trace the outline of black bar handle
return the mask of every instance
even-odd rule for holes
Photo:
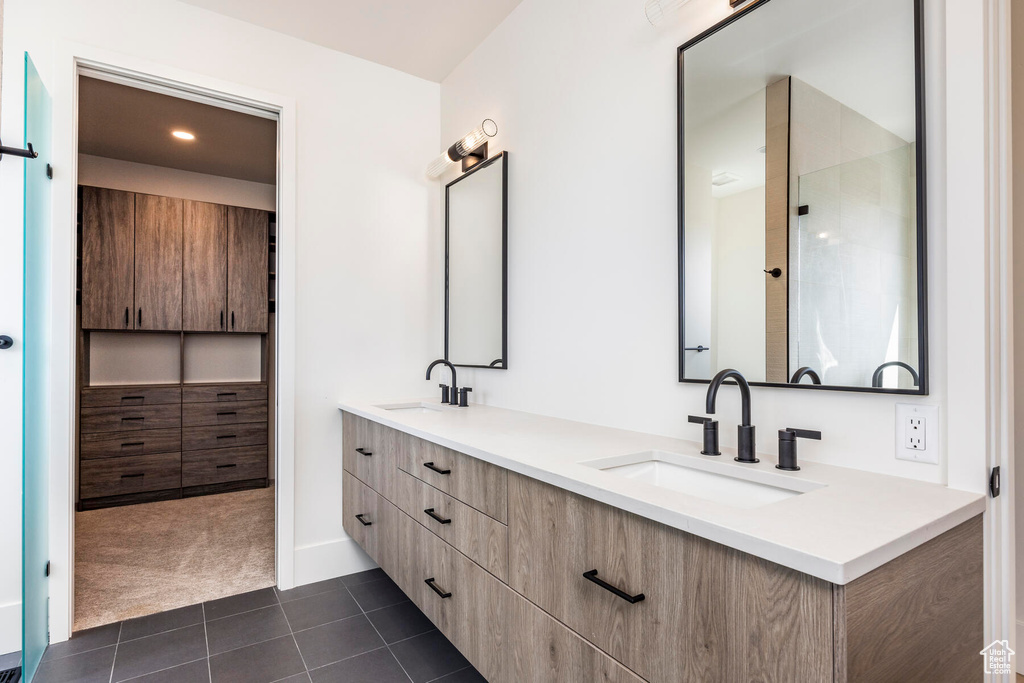
[[[139,416],[141,417],[123,417],[122,416],[121,421],[144,421],[145,417],[143,416]]]
[[[130,311],[129,307],[125,307],[125,328],[127,328],[129,324],[130,320]]]
[[[598,570],[594,569],[584,573],[583,577],[626,601],[632,604],[645,600],[645,595],[642,593],[635,595],[631,595],[614,586],[611,585],[598,578]]]
[[[364,517],[365,513],[355,514],[355,518],[364,526],[371,526],[373,523],[365,520]]]
[[[216,468],[219,469],[223,469],[234,468],[238,465],[236,464],[224,464],[220,465],[217,465]]]
[[[235,330],[235,313],[233,310],[231,313],[231,328]]]
[[[435,579],[436,578],[432,577],[425,580],[425,583],[438,595],[443,599],[452,597],[452,592],[446,592],[439,588],[435,583]]]
[[[224,330],[224,322],[225,324],[224,317],[224,313],[223,309],[220,313],[220,328]]]
[[[123,396],[120,401],[133,400],[145,400],[145,396]]]
[[[216,394],[218,398],[224,396],[237,396],[237,392],[220,392]]]
[[[368,456],[366,457],[372,456],[372,452],[368,451],[364,448],[360,447],[355,449],[357,453],[359,453],[364,456]]]
[[[434,508],[429,508],[424,510],[424,513],[433,519],[441,524],[449,524],[453,521],[449,518],[447,519],[443,517],[436,513]]]
[[[684,347],[684,351],[695,351],[699,353],[706,351],[710,351],[710,347],[706,347],[702,345],[698,345],[697,347]]]
[[[144,477],[144,473],[138,473],[134,474],[123,474],[121,475],[121,479],[135,478],[139,478]]]
[[[146,442],[129,442],[127,443],[123,443],[121,444],[121,448],[132,447],[144,446]]]
[[[237,435],[233,434],[229,434],[231,435],[219,435],[215,438],[219,439],[217,440],[222,439],[237,438]]]
[[[142,308],[140,307],[138,311],[138,324],[141,329],[142,326]]]
[[[222,411],[224,412],[219,412],[218,411],[217,416],[224,416],[237,415],[237,411]]]
[[[434,465],[433,461],[429,462],[423,463],[423,466],[433,471],[443,475],[449,475],[452,471],[449,469],[441,469]]]

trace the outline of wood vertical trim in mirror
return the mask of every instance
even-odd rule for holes
[[[766,174],[765,197],[766,202],[765,247],[765,271],[781,267],[782,275],[777,278],[765,273],[766,382],[785,384],[788,380],[788,321],[789,183],[790,93],[791,89],[790,78],[786,77],[768,86],[766,93],[766,133],[765,168]]]

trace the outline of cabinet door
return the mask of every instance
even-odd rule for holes
[[[183,207],[184,218],[183,315],[183,330],[188,331],[214,332],[227,330],[227,207],[215,204],[185,200]]]
[[[228,206],[228,286],[227,290],[229,315],[227,330],[233,332],[266,333],[268,329],[268,241],[269,217],[266,211]]]
[[[135,330],[180,331],[182,322],[182,259],[183,237],[183,200],[151,195],[136,194],[135,205]]]
[[[82,328],[87,329],[134,329],[134,227],[135,197],[134,193],[90,187],[82,187]]]

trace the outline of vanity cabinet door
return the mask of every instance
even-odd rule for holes
[[[135,199],[135,330],[180,331],[182,327],[182,294],[183,200],[152,195],[136,194]]]
[[[346,412],[343,416],[343,467],[367,485],[389,500],[396,500],[397,475],[396,456],[398,432],[373,422]]]
[[[134,329],[135,280],[134,275],[135,243],[135,193],[83,186],[81,190],[82,236],[82,291],[82,329],[125,330]]]
[[[828,583],[542,483],[514,474],[509,475],[510,586],[651,683],[757,680],[827,681],[832,677],[832,592]]]
[[[232,332],[263,333],[268,332],[269,242],[269,217],[266,211],[236,207],[228,207],[228,242],[227,289],[228,317],[226,329]]]
[[[385,572],[394,577],[399,568],[398,557],[399,530],[398,523],[399,512],[395,507],[349,473],[344,473],[343,478],[343,526],[345,530]]]
[[[227,327],[227,206],[195,201],[184,201],[183,330],[188,331],[213,332],[225,331]]]

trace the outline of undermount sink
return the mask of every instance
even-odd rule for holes
[[[390,412],[412,413],[431,414],[438,413],[448,409],[446,405],[421,402],[415,402],[411,403],[390,404],[374,406]]]
[[[825,486],[819,483],[795,478],[784,474],[753,469],[743,470],[746,466],[661,451],[649,451],[623,456],[616,456],[580,463],[616,476],[718,503],[740,508],[755,508],[791,498]]]

